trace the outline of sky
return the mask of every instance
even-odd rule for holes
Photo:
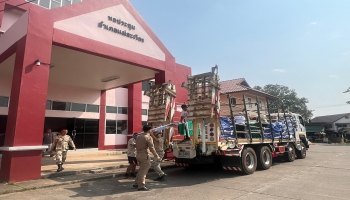
[[[350,85],[350,0],[254,0],[193,0],[189,1],[181,0],[174,1],[166,0],[130,0],[131,3],[154,32],[176,59],[176,62],[192,68],[192,75],[210,71],[211,67],[218,65],[220,80],[229,80],[244,77],[251,86],[273,84],[285,85],[296,91],[299,97],[306,97],[309,101],[308,108],[313,110],[314,117],[326,115],[346,113],[350,113],[350,104],[345,103],[350,100],[350,94],[343,93]]]

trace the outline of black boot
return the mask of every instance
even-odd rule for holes
[[[57,172],[63,171],[62,170],[62,164],[58,164],[57,166],[58,166]]]
[[[159,177],[155,179],[153,180],[155,181],[164,181],[165,179],[165,175],[163,175]]]
[[[63,166],[63,162],[61,165],[61,169],[64,170]]]
[[[136,174],[135,173],[131,173],[130,176],[134,178],[136,178]]]

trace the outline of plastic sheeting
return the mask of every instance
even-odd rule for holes
[[[287,119],[288,126],[288,130],[286,125],[286,121],[276,122],[272,123],[272,129],[274,136],[274,138],[281,138],[281,135],[283,139],[288,139],[290,133],[290,138],[294,138],[294,132],[293,123],[296,121],[294,120]],[[220,117],[221,129],[221,137],[226,138],[234,138],[233,129],[232,123],[230,118],[224,117]],[[270,128],[270,124],[268,124],[264,130],[264,137],[268,139],[272,139],[272,136]],[[288,131],[289,129],[289,133],[288,135]]]

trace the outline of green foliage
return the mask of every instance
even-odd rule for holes
[[[278,97],[278,101],[271,104],[271,112],[276,112],[282,108],[282,101],[283,103],[284,109],[289,111],[290,112],[297,113],[301,115],[306,119],[308,119],[312,117],[313,116],[312,111],[307,108],[308,99],[304,97],[300,98],[297,95],[297,94],[294,89],[290,89],[289,87],[281,85],[275,84],[268,84],[263,87],[257,86],[253,88],[256,89],[277,97]]]

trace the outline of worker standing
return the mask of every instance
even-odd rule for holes
[[[161,160],[156,151],[155,150],[152,137],[150,135],[152,131],[152,127],[150,125],[146,125],[144,126],[143,127],[143,133],[140,134],[136,139],[136,152],[137,150],[136,157],[138,162],[140,166],[136,178],[135,183],[133,186],[134,188],[138,188],[138,191],[148,191],[148,188],[146,188],[145,183],[146,176],[151,165],[151,161],[149,153],[150,150],[154,156],[157,160]]]
[[[63,165],[65,161],[67,156],[67,152],[69,149],[69,144],[75,151],[76,149],[75,144],[69,135],[67,135],[68,131],[67,129],[62,129],[61,132],[61,134],[56,137],[54,141],[50,151],[50,155],[51,155],[53,150],[57,151],[56,152],[56,163],[58,167],[57,172],[64,170],[65,169],[61,166]]]
[[[158,155],[161,159],[164,157],[164,141],[162,137],[161,136],[161,132],[152,132],[151,135],[152,139],[153,137],[154,145],[155,149]],[[154,179],[154,181],[164,181],[165,179],[166,174],[162,171],[160,166],[161,162],[161,160],[156,160],[156,158],[152,158],[151,166],[154,171],[158,174],[158,178]]]

